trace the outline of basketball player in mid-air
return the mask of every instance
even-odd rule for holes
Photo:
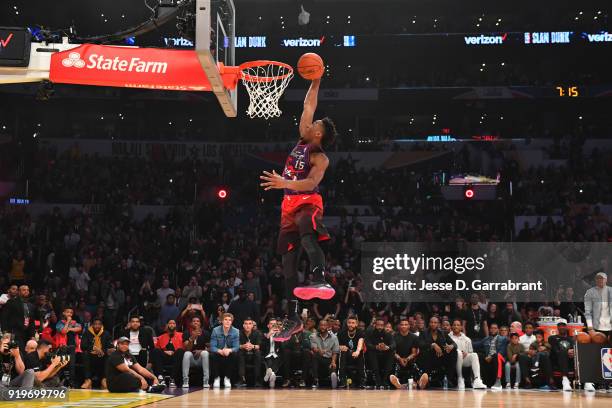
[[[314,79],[311,84],[304,101],[304,107],[299,126],[300,139],[287,158],[282,176],[274,172],[263,171],[261,186],[266,190],[275,189],[284,189],[284,197],[281,207],[281,219],[278,243],[278,251],[282,256],[283,269],[289,296],[294,295],[301,300],[309,300],[314,298],[331,299],[336,292],[325,280],[324,274],[325,262],[324,252],[319,245],[319,241],[329,240],[329,236],[323,222],[323,203],[318,187],[330,162],[322,148],[332,144],[337,135],[333,121],[327,117],[313,122],[313,119],[317,104],[320,79]],[[311,272],[314,277],[310,285],[297,287],[297,267],[300,246],[304,249],[310,261]]]

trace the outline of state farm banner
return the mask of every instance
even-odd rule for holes
[[[211,91],[211,86],[195,52],[191,50],[175,50],[148,48],[138,48],[84,44],[73,49],[53,54],[51,58],[50,75],[50,81],[57,83],[151,89],[189,91]]]

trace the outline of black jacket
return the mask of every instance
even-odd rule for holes
[[[84,330],[81,340],[81,347],[82,351],[88,353],[92,351],[94,343],[94,337],[89,330]],[[101,340],[102,345],[102,349],[106,354],[109,349],[113,348],[112,340],[112,336],[109,332],[105,330],[102,335]]]
[[[24,340],[28,340],[34,335],[35,329],[34,321],[36,317],[33,312],[33,308],[28,304],[24,303],[21,297],[17,296],[8,300],[6,304],[2,307],[2,331],[12,333]],[[28,327],[24,326],[26,312],[23,305],[27,305],[29,312],[29,322]]]
[[[432,351],[432,345],[434,342],[433,338],[432,333],[429,329],[427,329],[419,335],[419,349],[422,351]],[[435,343],[442,348],[447,345],[451,345],[455,346],[455,350],[457,347],[455,342],[451,339],[449,335],[443,332],[439,329],[436,330],[438,334]]]
[[[377,351],[375,346],[380,343],[383,343],[389,347],[389,352],[394,352],[396,347],[394,338],[392,334],[385,331],[379,332],[375,329],[371,329],[366,332],[365,339],[367,350],[368,352],[372,351],[373,352]]]
[[[141,327],[139,330],[139,334],[138,337],[141,347],[146,350],[150,351],[155,348],[154,343],[153,337],[153,333],[149,329]],[[130,330],[126,328],[120,335],[125,337],[130,338]]]

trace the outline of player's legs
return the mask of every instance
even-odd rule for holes
[[[308,233],[301,235],[300,240],[301,245],[304,249],[308,256],[312,273],[313,273],[315,282],[322,282],[324,277],[325,259],[325,255],[318,242],[317,236],[313,233]]]
[[[296,214],[295,220],[299,230],[300,240],[300,244],[307,254],[310,261],[311,272],[313,275],[313,280],[310,285],[295,288],[294,292],[295,296],[301,299],[308,300],[313,298],[330,299],[335,295],[335,290],[328,284],[325,281],[324,271],[325,267],[325,255],[319,244],[320,241],[329,239],[329,235],[325,227],[322,222],[322,211],[318,207],[311,205],[306,205],[299,208]]]
[[[278,252],[283,254],[283,270],[286,281],[287,288],[290,294],[300,299],[307,300],[314,298],[331,299],[336,291],[324,281],[325,256],[318,241],[329,239],[329,235],[322,221],[322,212],[320,208],[314,205],[306,204],[295,208],[283,208],[281,219],[281,229],[278,244]],[[297,287],[297,267],[299,252],[300,245],[307,254],[310,262],[311,271],[314,275],[314,280],[311,285]]]

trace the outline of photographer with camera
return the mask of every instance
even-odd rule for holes
[[[0,361],[2,369],[2,381],[0,384],[0,389],[7,387],[13,387],[30,388],[33,386],[35,379],[34,371],[30,369],[26,370],[25,365],[20,352],[18,344],[12,339],[12,334],[8,333],[3,335],[0,345]]]
[[[62,382],[59,376],[60,371],[67,366],[70,360],[70,356],[61,352],[51,353],[51,343],[45,340],[40,340],[35,351],[27,354],[24,361],[26,370],[30,369],[34,370],[36,379],[35,384],[45,387],[60,387]]]

